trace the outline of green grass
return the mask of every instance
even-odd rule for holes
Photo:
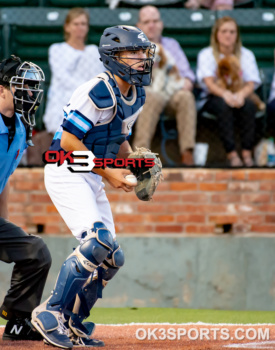
[[[99,324],[108,324],[129,323],[133,322],[138,323],[178,323],[199,322],[199,321],[207,323],[238,323],[243,324],[252,323],[275,323],[275,311],[246,311],[202,310],[184,309],[162,308],[94,308],[90,317],[89,320]],[[0,323],[1,325],[5,324],[5,320],[0,318]]]

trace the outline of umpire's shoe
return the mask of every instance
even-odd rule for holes
[[[47,311],[43,311],[38,313],[36,311],[39,307],[33,310],[32,317],[32,321],[31,321],[33,325],[38,331],[42,336],[46,342],[54,346],[66,349],[72,349],[73,345],[68,336],[68,330],[64,324],[65,320],[62,314],[58,312],[51,311],[51,312]]]
[[[13,318],[8,321],[5,328],[2,338],[3,340],[16,341],[28,340],[29,341],[39,341],[43,339],[40,333],[35,330],[30,321],[30,318],[26,318],[18,317],[17,318]]]

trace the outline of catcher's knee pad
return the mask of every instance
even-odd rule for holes
[[[79,252],[87,259],[93,264],[97,266],[104,261],[107,256],[109,251],[113,249],[113,238],[111,233],[102,222],[95,222],[93,227],[88,233],[81,245],[80,244]]]
[[[52,297],[48,301],[47,309],[50,310],[63,311],[80,291],[86,281],[91,274],[96,269],[98,265],[104,261],[113,246],[113,239],[111,234],[107,229],[104,224],[100,222],[96,222],[93,227],[86,236],[82,244],[75,249],[75,250],[64,263],[61,268]]]

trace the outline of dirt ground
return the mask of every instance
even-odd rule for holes
[[[136,349],[145,350],[170,349],[199,350],[213,350],[248,349],[275,349],[275,325],[271,324],[261,325],[222,325],[188,324],[178,325],[168,324],[133,324],[129,325],[98,325],[94,334],[93,338],[104,340],[106,350],[131,350]],[[4,328],[0,328],[0,350],[50,350],[55,348],[40,342],[22,341],[18,342],[2,341],[2,335]],[[80,347],[77,349],[84,349],[84,347]]]

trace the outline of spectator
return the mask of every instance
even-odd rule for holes
[[[268,123],[273,134],[274,136],[275,128],[275,123],[274,119],[275,113],[275,74],[274,72],[273,79],[270,94],[269,99],[269,103],[268,101],[267,107]]]
[[[256,106],[251,100],[247,98],[261,82],[257,65],[254,54],[249,50],[242,46],[238,26],[234,19],[226,15],[225,17],[218,19],[212,29],[211,42],[211,46],[201,50],[198,56],[197,73],[198,81],[204,91],[203,94],[207,101],[202,109],[217,116],[220,135],[227,154],[227,158],[230,166],[235,167],[243,166],[250,167],[254,165],[252,154],[252,149],[254,145],[254,140]],[[219,59],[233,54],[239,58],[244,85],[236,94],[218,86],[216,79],[216,72]],[[241,141],[242,151],[241,150],[242,161],[237,152],[234,137],[234,120],[237,116],[240,124]]]
[[[172,38],[162,37],[163,23],[160,18],[160,14],[157,8],[153,6],[145,6],[140,9],[139,16],[139,21],[137,25],[147,36],[151,42],[162,45],[166,52],[172,57],[178,68],[180,76],[184,79],[183,87],[167,98],[164,99],[162,94],[156,91],[146,90],[147,96],[145,105],[141,114],[138,119],[135,130],[135,135],[133,144],[149,148],[161,113],[165,110],[165,113],[175,115],[177,122],[181,159],[182,163],[188,166],[193,165],[193,149],[195,145],[196,119],[196,114],[195,101],[192,92],[195,77],[187,59],[178,42]]]
[[[214,11],[219,10],[232,10],[234,6],[234,0],[187,0],[184,4],[185,7],[189,9],[193,9],[194,10],[202,7],[203,8],[209,9]]]
[[[43,165],[41,154],[48,149],[51,143],[53,136],[57,129],[62,123],[64,115],[63,108],[76,88],[96,75],[104,71],[104,68],[99,59],[98,49],[96,45],[84,45],[87,38],[89,29],[89,15],[83,8],[73,8],[67,14],[64,25],[64,32],[65,42],[53,44],[49,49],[49,63],[51,71],[51,83],[48,91],[46,108],[43,120],[46,128],[46,132],[41,132],[34,135],[33,140],[35,147],[28,149],[28,164],[35,165]]]

